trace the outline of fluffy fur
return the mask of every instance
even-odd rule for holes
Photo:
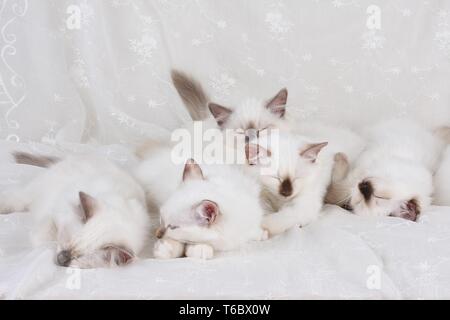
[[[224,129],[238,129],[244,131],[249,129],[258,130],[269,128],[279,128],[287,125],[284,120],[288,93],[286,89],[282,89],[274,96],[266,101],[262,101],[255,99],[246,99],[242,103],[235,107],[228,107],[209,101],[206,94],[200,84],[196,80],[180,71],[176,70],[172,70],[172,79],[173,83],[189,112],[193,120],[204,120],[209,128],[216,125]]]
[[[91,156],[72,156],[51,166],[23,187],[1,193],[1,213],[29,210],[34,223],[31,235],[32,243],[36,246],[48,243],[55,243],[56,247],[55,262],[62,266],[85,268],[104,267],[127,264],[133,260],[142,250],[149,231],[149,218],[146,211],[144,191],[133,178],[117,166],[102,158]]]
[[[207,95],[203,89],[200,83],[193,78],[181,71],[177,70],[171,70],[171,78],[174,85],[179,95],[187,109],[193,121],[198,121],[206,119],[209,115],[209,110],[208,112],[207,106],[209,99]]]
[[[294,226],[303,226],[315,220],[318,216],[321,209],[329,181],[332,164],[332,159],[320,151],[328,144],[324,142],[314,142],[307,138],[298,135],[282,132],[277,140],[272,134],[260,137],[258,145],[250,144],[249,157],[253,158],[258,157],[260,161],[267,157],[274,170],[270,172],[262,171],[260,166],[250,166],[248,170],[252,170],[253,174],[258,175],[263,188],[262,197],[271,213],[266,215],[263,220],[263,227],[272,235],[280,234]],[[265,145],[267,149],[260,148]],[[263,141],[268,138],[271,141]]]
[[[260,190],[257,181],[245,175],[235,166],[213,165],[204,165],[200,166],[191,160],[185,165],[174,165],[171,160],[171,148],[156,149],[153,155],[142,162],[136,170],[136,175],[146,189],[148,198],[160,208],[161,222],[161,227],[158,234],[162,239],[155,244],[154,255],[158,258],[173,258],[185,255],[189,257],[211,258],[214,251],[230,250],[235,249],[250,240],[264,239],[266,235],[261,228],[261,220],[263,213],[259,200],[259,194]]]
[[[420,213],[426,209],[430,204],[433,191],[432,175],[435,169],[443,146],[441,141],[429,131],[418,124],[408,120],[391,120],[380,123],[369,129],[365,134],[367,144],[364,150],[351,166],[347,176],[335,185],[334,189],[339,195],[340,199],[339,203],[351,209],[354,214],[376,216],[395,216],[415,221]],[[340,169],[346,171],[345,167],[350,165],[342,156],[339,163]]]

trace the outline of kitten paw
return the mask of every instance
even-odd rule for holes
[[[203,244],[197,244],[193,245],[187,245],[186,250],[186,256],[189,257],[204,259],[209,259],[213,258],[214,252],[213,248],[209,245]]]
[[[260,239],[258,240],[263,241],[268,240],[270,237],[269,231],[265,229],[263,229],[261,230]]]
[[[156,241],[154,248],[154,257],[158,259],[166,259],[177,258],[182,256],[184,252],[184,245],[181,243],[177,241],[170,239],[161,239]]]

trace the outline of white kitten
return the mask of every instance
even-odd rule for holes
[[[262,130],[268,128],[279,128],[287,125],[284,120],[288,93],[286,89],[282,89],[273,97],[267,101],[260,101],[256,99],[247,99],[234,108],[226,107],[210,101],[207,95],[200,84],[196,80],[177,70],[172,70],[172,81],[191,116],[193,120],[204,120],[206,127],[211,127],[218,126],[223,129],[237,129],[244,131],[249,129],[258,130]]]
[[[364,150],[351,166],[348,175],[334,188],[340,192],[341,201],[357,215],[387,216],[395,216],[415,221],[420,213],[429,206],[433,189],[432,175],[436,167],[443,144],[430,132],[418,124],[408,120],[389,120],[381,123],[367,130],[366,134],[367,144]],[[349,166],[345,159],[339,163],[343,166]]]
[[[83,268],[105,267],[126,264],[132,261],[142,250],[149,231],[149,218],[146,211],[144,191],[132,177],[117,166],[103,158],[92,156],[72,156],[58,162],[54,159],[50,161],[37,161],[36,165],[49,167],[22,188],[7,191],[1,194],[1,212],[22,211],[28,209],[34,221],[31,237],[34,246],[55,242],[57,251],[55,261],[58,265]],[[16,155],[16,160],[20,163],[34,164],[32,160],[40,157],[25,156],[21,153]],[[24,158],[32,161],[22,162]]]
[[[263,228],[267,229],[272,236],[283,232],[294,226],[303,226],[315,220],[319,215],[330,178],[332,163],[332,159],[321,151],[327,144],[327,142],[315,143],[309,139],[301,136],[284,132],[279,132],[279,138],[274,137],[274,132],[260,136],[257,144],[249,143],[248,148],[249,159],[269,160],[271,170],[261,170],[261,166],[255,166],[248,168],[255,174],[259,176],[263,189],[262,196],[272,213],[265,216],[263,220]]]
[[[155,258],[173,258],[183,255],[202,258],[211,258],[214,251],[231,250],[237,248],[250,240],[259,240],[267,237],[261,228],[261,220],[263,213],[259,200],[260,189],[257,181],[244,174],[235,166],[217,165],[202,165],[202,168],[192,160],[188,161],[185,165],[175,165],[171,160],[171,148],[162,148],[154,151],[153,155],[142,162],[136,170],[136,175],[145,187],[149,200],[155,202],[160,209],[162,227],[159,232],[161,239],[155,245]],[[184,243],[188,244],[184,249]]]

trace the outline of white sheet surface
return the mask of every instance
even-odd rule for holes
[[[303,298],[384,298],[394,299],[450,298],[450,207],[434,207],[417,223],[391,217],[374,219],[357,217],[333,206],[328,206],[324,211],[320,220],[302,229],[292,229],[287,233],[264,242],[252,242],[240,251],[223,253],[212,260],[204,261],[188,258],[164,261],[152,259],[151,240],[141,260],[125,268],[88,270],[77,270],[58,267],[53,262],[53,252],[51,246],[31,249],[28,238],[30,225],[27,212],[0,216],[0,297],[7,299],[28,298],[89,299],[112,298],[151,299],[194,298],[276,298],[280,299]],[[10,149],[36,150],[40,152],[50,148],[39,145],[2,145],[0,178],[4,189],[12,184],[26,181],[44,169],[14,164],[7,156]],[[125,148],[112,145],[94,149],[98,153],[106,155],[126,166],[132,163],[133,158]]]

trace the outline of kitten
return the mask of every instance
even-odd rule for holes
[[[171,160],[171,148],[166,147],[154,151],[153,155],[144,160],[138,167],[135,174],[145,187],[148,197],[152,201],[160,208],[161,224],[158,235],[161,239],[155,244],[154,255],[158,258],[176,258],[184,254],[189,257],[212,258],[214,251],[230,250],[235,249],[250,240],[259,240],[267,238],[267,234],[261,229],[261,220],[263,213],[259,200],[260,189],[257,181],[244,174],[236,166],[216,165],[202,165],[202,168],[191,159],[184,165],[176,165]]]
[[[141,251],[147,238],[149,229],[149,218],[146,211],[144,191],[132,177],[117,166],[105,159],[93,156],[71,156],[59,161],[55,158],[43,157],[19,153],[15,154],[16,162],[49,167],[23,187],[1,193],[0,209],[1,213],[29,210],[34,222],[31,238],[33,246],[56,243],[55,261],[59,266],[85,268],[105,267],[125,265],[134,260]]]
[[[271,170],[261,170],[261,166],[249,166],[249,170],[259,177],[263,189],[261,194],[267,206],[268,211],[273,213],[265,215],[262,225],[271,235],[279,234],[295,226],[304,226],[315,220],[319,215],[330,178],[332,163],[332,159],[320,151],[326,146],[327,142],[316,143],[305,137],[280,131],[279,137],[274,138],[273,133],[260,136],[257,144],[250,142],[247,149],[248,159],[269,160]]]
[[[329,156],[338,153],[345,153],[351,161],[360,153],[364,145],[363,139],[350,129],[322,124],[322,123],[298,120],[293,112],[288,114],[286,106],[288,93],[286,89],[282,89],[277,95],[265,103],[254,100],[248,99],[236,108],[233,109],[209,102],[209,98],[198,81],[180,71],[172,70],[172,81],[189,112],[194,120],[204,120],[206,129],[217,126],[223,129],[234,129],[237,134],[244,134],[248,140],[266,129],[279,129],[283,131],[293,132],[302,136],[306,136],[318,141],[328,141],[328,146],[325,151]],[[336,197],[331,187],[325,199],[326,203],[334,203]],[[207,117],[207,110],[208,106],[215,121]]]
[[[222,129],[232,129],[239,130],[243,132],[249,129],[258,130],[262,130],[268,128],[278,128],[287,126],[284,119],[288,94],[287,89],[282,89],[273,97],[267,101],[260,101],[256,99],[246,99],[239,105],[234,108],[226,107],[210,101],[201,84],[191,77],[178,70],[172,70],[172,81],[190,114],[193,120],[197,121],[201,120],[205,121],[208,127],[217,126]]]
[[[337,156],[338,170],[344,177],[333,186],[334,192],[339,195],[340,203],[358,215],[383,216],[393,216],[415,221],[419,216],[430,204],[433,191],[433,183],[432,178],[443,144],[437,137],[417,123],[407,120],[390,120],[378,124],[367,130],[366,135],[366,147],[351,165],[344,155]]]

